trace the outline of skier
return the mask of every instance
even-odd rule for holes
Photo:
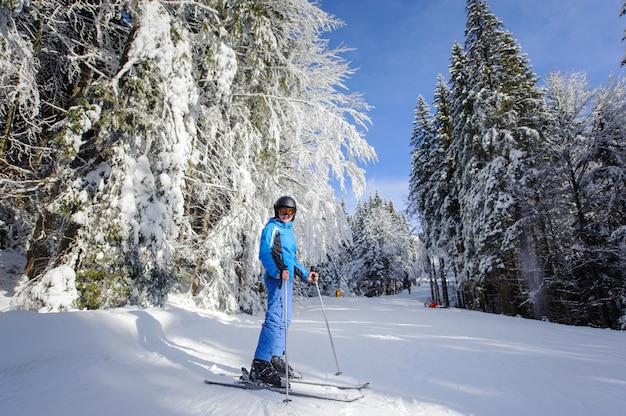
[[[295,199],[288,196],[283,196],[278,199],[274,205],[274,217],[269,219],[262,232],[260,243],[259,257],[265,269],[264,280],[268,296],[265,320],[262,326],[250,373],[250,379],[254,381],[261,381],[274,386],[281,386],[281,377],[293,377],[294,373],[290,365],[287,373],[285,362],[282,357],[285,352],[285,323],[283,299],[285,292],[281,285],[287,285],[287,326],[290,326],[292,307],[292,288],[293,282],[290,276],[297,276],[311,283],[317,283],[318,275],[315,271],[308,272],[296,259],[296,241],[292,226],[297,210]]]

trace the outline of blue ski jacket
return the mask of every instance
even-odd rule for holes
[[[275,218],[271,218],[263,229],[260,242],[259,257],[266,271],[266,276],[272,278],[276,279],[284,268],[286,266],[289,271],[291,280],[295,275],[305,280],[309,276],[309,271],[302,266],[296,259],[297,252],[295,235],[292,228],[293,222],[282,222]]]

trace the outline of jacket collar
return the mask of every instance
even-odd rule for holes
[[[285,223],[274,217],[269,220],[273,222],[278,226],[284,228],[292,228],[293,222],[294,221],[290,221]]]

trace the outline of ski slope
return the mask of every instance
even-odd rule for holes
[[[346,383],[371,382],[362,399],[350,404],[295,397],[288,403],[283,403],[284,396],[274,392],[241,390],[203,384],[205,378],[224,380],[250,365],[263,316],[229,315],[198,310],[185,295],[173,296],[165,308],[123,308],[104,311],[79,311],[63,313],[39,313],[12,310],[0,313],[0,402],[3,415],[37,416],[98,415],[357,415],[487,415],[623,415],[626,408],[626,332],[576,327],[462,310],[424,308],[423,294],[412,292],[390,297],[370,298],[323,298],[341,373],[339,377],[319,298],[299,299],[294,306],[294,319],[289,334],[289,362],[308,379]],[[326,394],[334,394],[336,390],[320,388]]]

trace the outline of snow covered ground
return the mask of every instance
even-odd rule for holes
[[[339,382],[370,381],[372,386],[363,391],[364,399],[348,404],[293,397],[289,404],[283,403],[284,396],[270,391],[247,391],[203,384],[202,379],[227,380],[222,374],[238,374],[239,368],[250,364],[263,316],[228,315],[197,310],[183,295],[173,296],[167,307],[142,310],[133,308],[43,314],[21,311],[6,311],[7,293],[5,289],[0,311],[0,362],[0,403],[2,415],[239,415],[496,415],[623,415],[626,408],[626,332],[574,327],[455,309],[432,309],[423,307],[424,292],[377,298],[323,298],[342,375],[338,376],[319,298],[299,299],[294,308],[294,322],[289,334],[289,359],[294,368],[303,372],[306,378]]]

